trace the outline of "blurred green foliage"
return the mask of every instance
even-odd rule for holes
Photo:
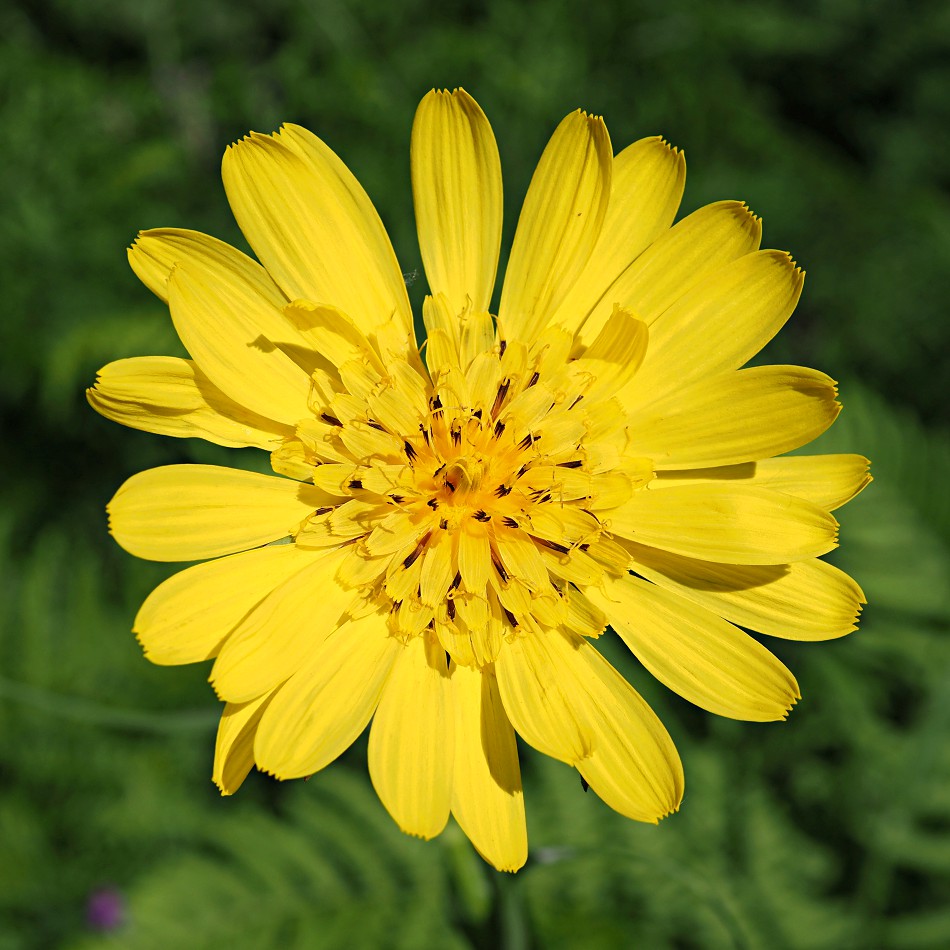
[[[715,4],[655,0],[442,2],[361,0],[135,0],[10,0],[0,8],[0,106],[6,138],[0,242],[3,465],[0,471],[0,950],[202,947],[356,947],[937,948],[950,946],[950,450],[946,436],[950,278],[950,7],[940,0],[728,0]],[[842,514],[843,546],[836,560],[864,583],[870,603],[861,633],[829,644],[769,643],[798,674],[804,697],[786,725],[743,725],[699,713],[664,690],[613,646],[610,654],[667,723],[683,754],[689,790],[681,812],[654,829],[624,821],[579,787],[574,772],[530,752],[524,756],[532,859],[514,879],[488,870],[455,827],[428,845],[400,835],[370,791],[360,745],[311,782],[280,785],[255,775],[234,799],[220,799],[209,780],[216,708],[201,668],[162,670],[146,663],[128,629],[138,603],[170,568],[133,561],[107,540],[102,505],[129,473],[169,461],[249,460],[239,453],[122,430],[88,411],[82,393],[101,364],[126,355],[180,352],[164,308],[137,283],[121,256],[139,227],[191,226],[242,245],[216,176],[223,146],[253,128],[266,132],[287,120],[311,126],[345,158],[378,204],[406,273],[421,270],[411,215],[407,148],[414,105],[429,87],[465,85],[486,109],[497,134],[506,177],[507,240],[536,158],[558,119],[577,106],[605,115],[616,147],[657,131],[686,150],[690,168],[684,210],[716,198],[743,197],[765,220],[766,244],[790,249],[810,272],[802,305],[767,357],[818,366],[841,379],[845,413],[816,451],[858,451],[874,459],[876,483]],[[115,887],[127,903],[121,929],[98,935],[85,917],[91,894]],[[423,278],[409,288],[416,304],[425,291]]]

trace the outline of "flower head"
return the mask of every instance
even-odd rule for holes
[[[797,304],[804,276],[786,253],[760,249],[760,222],[738,201],[712,203],[672,226],[686,179],[683,155],[654,136],[613,154],[604,121],[577,111],[563,120],[542,155],[520,215],[496,316],[490,312],[501,237],[501,170],[491,127],[475,101],[460,90],[429,93],[420,104],[412,134],[412,181],[421,252],[431,294],[422,308],[427,340],[418,348],[404,280],[381,221],[355,178],[323,141],[296,125],[240,141],[226,153],[222,177],[235,217],[261,264],[202,233],[167,229],[143,232],[129,251],[133,270],[164,301],[192,360],[158,357],[121,360],[103,368],[88,399],[100,413],[135,428],[270,451],[274,477],[202,464],[166,466],[131,477],[108,505],[112,533],[130,553],[157,560],[202,561],[159,585],[142,606],[134,626],[149,658],[164,665],[214,659],[210,681],[226,704],[217,739],[213,777],[225,795],[234,792],[254,765],[282,779],[309,776],[339,756],[371,721],[368,766],[380,798],[404,831],[428,838],[440,833],[451,811],[483,857],[502,870],[520,868],[528,853],[516,736],[571,766],[611,807],[633,819],[654,822],[680,806],[683,773],[674,745],[658,718],[598,650],[596,641],[610,624],[650,673],[689,700],[724,717],[782,720],[799,695],[794,676],[746,628],[770,636],[819,641],[851,632],[864,597],[854,581],[818,558],[836,545],[834,510],[868,482],[866,460],[855,456],[783,456],[825,431],[839,411],[832,379],[796,365],[741,368],[780,329]]]

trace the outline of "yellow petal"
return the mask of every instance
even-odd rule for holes
[[[434,636],[414,637],[399,653],[383,692],[371,727],[368,752],[370,774],[374,787],[387,810],[403,831],[428,839],[440,834],[448,820],[451,796],[454,749],[454,710],[450,704],[445,652]]]
[[[255,758],[259,768],[283,779],[304,777],[322,769],[349,747],[370,721],[401,645],[389,636],[384,615],[376,613],[342,626],[315,648],[308,662],[283,686],[266,711],[258,727],[254,750]]]
[[[548,143],[532,179],[520,216],[508,264],[499,311],[499,321],[503,337],[530,343],[547,323],[585,266],[598,239],[610,197],[612,158],[609,136],[602,119],[577,111],[563,120]]]
[[[574,717],[590,739],[590,753],[577,762],[577,767],[593,789],[611,807],[632,819],[654,823],[678,807],[683,793],[683,773],[679,757],[668,733],[651,709],[618,672],[585,640],[573,634],[552,632],[542,633],[548,657],[537,664],[538,688],[557,682],[571,709],[562,714]],[[529,709],[523,708],[518,714],[520,720]]]
[[[305,298],[316,303],[334,305],[352,317],[358,325],[373,328],[389,321],[393,314],[404,329],[411,330],[412,324],[406,288],[387,234],[368,196],[341,160],[317,136],[298,126],[286,125],[275,136],[252,135],[230,147],[224,157],[222,173],[227,196],[236,219],[254,251],[289,299]]]
[[[217,239],[199,232],[182,229],[163,228],[141,231],[128,252],[130,265],[142,282],[163,301],[168,300],[167,281],[172,271],[180,262],[189,262],[198,272],[207,273],[218,279],[237,279],[277,308],[282,307],[287,300],[261,265],[235,248]]]
[[[697,210],[660,235],[610,286],[590,313],[580,331],[582,342],[587,343],[596,336],[616,305],[630,309],[649,325],[668,307],[699,281],[729,262],[758,249],[761,236],[761,223],[744,204],[736,201],[719,201]]]
[[[613,160],[611,196],[600,236],[586,267],[550,321],[575,332],[611,285],[636,258],[671,225],[682,196],[685,183],[686,165],[683,153],[671,147],[659,135],[637,141],[619,153]]]
[[[792,496],[755,487],[735,487],[729,484],[708,483],[701,485],[691,485],[655,491],[648,489],[637,492],[621,507],[609,512],[605,519],[610,531],[642,544],[698,559],[734,564],[783,564],[824,554],[837,546],[837,522],[830,514],[810,503]]]
[[[636,656],[655,677],[689,701],[711,712],[731,718],[753,721],[783,720],[800,695],[794,676],[778,659],[752,637],[706,610],[670,592],[633,577],[625,576],[607,583],[604,594],[595,593],[594,598],[605,612],[613,627]]]
[[[612,398],[634,380],[648,351],[649,332],[645,324],[636,318],[627,310],[617,307],[581,358],[569,363],[572,374],[579,377],[589,374],[595,381],[585,393],[585,398],[593,401]]]
[[[299,298],[283,308],[283,314],[310,346],[335,367],[340,367],[350,361],[365,360],[375,371],[382,372],[383,366],[369,341],[348,315],[337,308],[326,304],[315,304]]]
[[[223,795],[232,795],[239,789],[254,764],[253,746],[258,724],[275,693],[268,693],[244,704],[227,704],[219,724],[216,741],[212,778]]]
[[[281,316],[270,303],[236,280],[221,279],[200,273],[187,264],[181,264],[173,272],[168,283],[170,312],[177,331],[188,352],[211,381],[230,398],[258,414],[291,425],[309,415],[310,380],[307,373],[275,345],[263,329],[274,315]]]
[[[451,808],[456,820],[483,858],[500,871],[517,871],[527,860],[527,836],[520,769],[515,735],[499,696],[494,673],[452,665],[450,685],[451,700],[456,712],[454,771]]]
[[[652,483],[651,488],[662,488],[686,484],[694,484],[710,480],[727,481],[737,485],[752,485],[795,495],[829,511],[837,509],[861,492],[873,479],[868,471],[869,463],[865,457],[849,454],[790,456],[714,468],[661,472],[659,478]]]
[[[650,326],[650,346],[636,378],[617,394],[622,403],[630,407],[649,405],[704,377],[738,369],[765,346],[785,323],[795,308],[801,293],[804,275],[787,253],[769,250],[750,254],[728,264],[704,279],[660,315]]]
[[[793,366],[760,366],[707,378],[632,416],[629,432],[628,454],[653,458],[656,470],[675,468],[702,468],[753,461],[790,451],[814,439],[830,426],[840,411],[834,381],[819,371]]]
[[[142,357],[114,361],[98,371],[96,384],[85,392],[90,405],[103,416],[135,429],[176,437],[195,437],[229,447],[253,446],[269,450],[277,449],[284,439],[294,436],[292,428],[253,413],[224,394],[191,361],[173,357]]]
[[[196,565],[174,575],[158,586],[146,599],[135,618],[133,629],[149,660],[160,665],[174,665],[202,661],[216,656],[223,641],[234,628],[261,600],[293,574],[314,560],[314,555],[290,545],[273,545]]]
[[[572,682],[569,676],[562,676],[558,643],[551,641],[564,641],[558,631],[528,631],[510,640],[500,652],[495,666],[500,694],[505,708],[518,734],[528,743],[543,753],[572,765],[590,755],[593,749],[593,738],[587,725],[579,720],[574,698],[570,691]]]
[[[490,124],[478,104],[461,88],[452,92],[431,90],[422,100],[416,112],[411,139],[411,166],[414,203],[421,254],[432,295],[444,293],[454,316],[464,311],[468,298],[476,311],[487,311],[492,295],[501,237],[502,215],[502,182],[500,160]]]
[[[253,548],[294,534],[303,520],[326,501],[327,496],[315,487],[286,479],[210,465],[171,465],[152,469],[134,475],[123,484],[108,505],[111,532],[121,546],[138,557],[162,561],[202,560]]]
[[[841,637],[854,630],[865,598],[858,584],[841,570],[821,560],[809,559],[785,565],[752,566],[723,564],[697,560],[627,542],[625,546],[633,558],[633,568],[637,574],[733,623],[769,635],[794,640],[823,640]]]
[[[315,556],[308,551],[310,564],[287,579],[243,618],[221,650],[212,669],[210,679],[218,695],[229,702],[243,702],[277,686],[294,674],[338,627],[347,621],[346,611],[356,597],[356,592],[343,587],[335,578],[346,552],[335,551]]]

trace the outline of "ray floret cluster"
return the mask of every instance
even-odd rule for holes
[[[653,823],[680,806],[684,775],[674,744],[656,715],[597,648],[609,624],[651,674],[688,700],[718,715],[761,721],[783,719],[800,695],[793,675],[751,632],[801,640],[825,640],[852,632],[864,598],[854,580],[819,558],[838,543],[834,511],[868,483],[867,460],[851,455],[786,455],[823,433],[840,411],[832,379],[799,366],[745,366],[785,323],[798,302],[804,275],[785,252],[760,250],[761,222],[739,201],[717,201],[674,222],[685,182],[684,156],[659,137],[641,139],[615,155],[602,119],[577,111],[560,123],[539,161],[522,208],[497,309],[491,312],[501,237],[502,173],[491,127],[470,95],[430,92],[419,106],[412,131],[411,172],[420,248],[430,292],[423,306],[426,340],[419,346],[402,272],[374,206],[348,169],[323,141],[297,125],[244,139],[227,150],[222,173],[231,208],[258,261],[207,235],[173,228],[142,232],[128,253],[135,273],[164,302],[190,358],[141,357],[108,364],[87,396],[97,412],[137,429],[269,452],[274,476],[209,465],[168,465],[130,477],[109,504],[110,531],[131,554],[160,561],[200,561],[169,578],[147,598],[134,623],[147,657],[163,665],[214,660],[210,681],[224,703],[212,776],[225,795],[236,791],[254,766],[283,780],[310,775],[340,756],[369,724],[369,772],[384,806],[406,832],[430,839],[454,816],[480,853],[498,869],[516,870],[528,857],[517,738],[578,770],[584,782],[618,813]]]

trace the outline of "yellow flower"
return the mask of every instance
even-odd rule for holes
[[[404,281],[385,231],[368,197],[340,159],[316,136],[297,126],[243,139],[224,156],[223,179],[233,214],[261,263],[202,233],[169,229],[142,232],[129,252],[134,272],[163,300],[193,361],[161,356],[121,360],[103,367],[88,400],[104,416],[145,431],[270,450],[275,477],[208,465],[172,465],[130,477],[109,504],[112,534],[131,554],[160,561],[206,561],[173,576],[149,595],[134,625],[148,658],[162,665],[215,659],[210,680],[224,702],[213,775],[224,795],[236,791],[253,765],[282,779],[311,775],[338,757],[371,722],[368,769],[382,802],[403,830],[427,839],[440,833],[451,812],[480,853],[498,869],[517,870],[527,858],[527,844],[516,734],[538,750],[576,767],[589,787],[622,815],[652,823],[678,808],[684,790],[680,759],[662,723],[594,645],[609,623],[652,675],[695,704],[720,715],[749,720],[782,720],[800,693],[791,672],[743,628],[800,641],[834,638],[852,631],[864,597],[852,579],[818,558],[836,546],[834,510],[868,482],[866,459],[850,455],[777,457],[816,438],[837,416],[835,383],[821,372],[795,366],[741,367],[777,333],[797,304],[804,276],[786,253],[760,249],[760,221],[735,200],[707,205],[671,227],[685,184],[684,156],[657,137],[642,139],[614,156],[604,121],[578,111],[563,119],[541,157],[518,222],[497,315],[489,314],[500,245],[503,189],[492,129],[474,99],[458,90],[428,93],[415,116],[411,148],[412,181],[421,252],[431,294],[424,303],[425,364],[420,356]]]

